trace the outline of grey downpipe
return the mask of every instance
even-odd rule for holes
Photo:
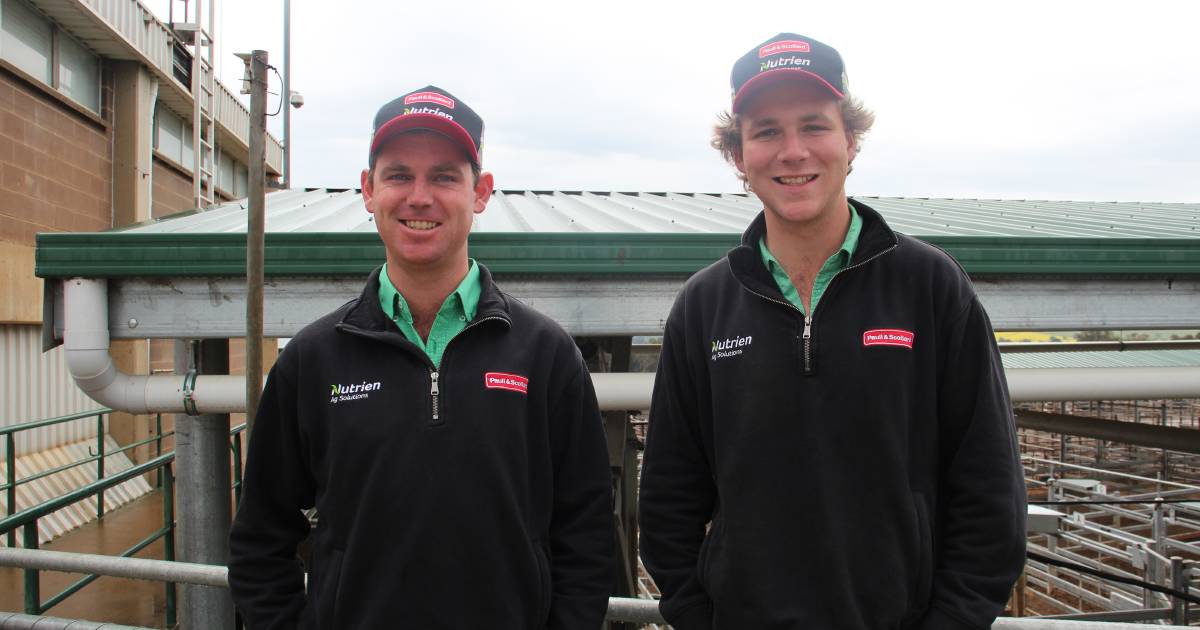
[[[72,278],[64,282],[64,347],[68,369],[80,389],[98,403],[116,410],[134,413],[151,413],[164,412],[196,414],[203,413],[221,414],[241,412],[245,406],[245,377],[234,375],[132,375],[119,371],[109,354],[110,344],[106,279]]]

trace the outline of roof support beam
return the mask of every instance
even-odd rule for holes
[[[1002,330],[1175,329],[1200,328],[1200,309],[1195,308],[1200,292],[1200,279],[1176,280],[1152,279],[1084,279],[1070,280],[1013,279],[977,281],[977,290],[995,328]],[[670,306],[685,279],[682,275],[633,276],[517,275],[497,274],[499,283],[510,294],[549,315],[575,336],[660,335]],[[245,283],[241,277],[209,278],[113,279],[108,282],[109,332],[113,339],[158,338],[227,338],[245,335]],[[264,336],[289,338],[310,322],[358,296],[363,288],[361,275],[328,277],[268,277],[265,288]],[[47,280],[47,314],[56,340],[63,338],[62,281]]]

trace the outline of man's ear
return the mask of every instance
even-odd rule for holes
[[[371,179],[371,173],[369,169],[363,169],[360,176],[360,183],[363,199],[368,212],[373,213],[371,206],[371,200],[373,196],[373,187]]]
[[[484,211],[491,196],[494,188],[494,176],[489,172],[482,172],[479,176],[474,186],[476,196],[475,205],[473,209],[474,213],[478,214]]]

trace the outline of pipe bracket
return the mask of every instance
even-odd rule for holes
[[[182,385],[183,403],[183,407],[186,414],[194,417],[200,415],[195,401],[194,394],[197,377],[197,371],[191,368],[185,376]]]

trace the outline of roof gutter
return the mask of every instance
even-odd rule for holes
[[[106,279],[77,278],[64,281],[64,344],[68,368],[78,385],[89,397],[112,409],[134,413],[236,413],[245,411],[245,383],[243,375],[132,375],[121,372],[111,360]],[[1062,368],[1005,370],[1013,402],[1200,398],[1200,367],[1144,367],[1140,368]],[[601,410],[648,409],[653,385],[654,373],[597,373],[592,375]]]
[[[197,375],[193,372],[186,375],[132,375],[121,372],[114,363],[109,353],[110,342],[108,315],[107,281],[103,279],[72,278],[64,282],[64,345],[67,367],[80,389],[97,402],[115,410],[137,413],[173,412],[195,415],[203,413],[225,414],[243,411],[245,407],[245,378],[239,375]]]

